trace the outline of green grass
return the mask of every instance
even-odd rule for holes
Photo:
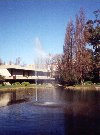
[[[85,83],[84,84],[84,85],[79,84],[72,86],[65,86],[65,89],[69,89],[78,90],[100,90],[100,83],[95,84],[91,83],[87,83],[89,82]]]
[[[5,89],[10,88],[20,88],[29,87],[33,87],[33,85],[26,86],[22,85],[7,85],[3,86],[0,86],[0,90],[3,89],[4,89],[7,88]]]
[[[18,84],[19,83],[15,84],[9,85],[4,85],[4,86],[0,84],[0,91],[11,91],[19,89],[26,89],[31,88],[35,89],[36,87],[39,88],[52,88],[47,85],[49,84],[45,84],[39,85],[26,83]],[[27,85],[26,86],[26,84],[27,84]]]
[[[98,87],[99,86],[100,88],[100,84],[96,83],[98,84],[83,84],[85,85],[78,84],[73,87],[96,87],[97,86]]]

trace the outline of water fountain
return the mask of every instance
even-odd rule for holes
[[[36,57],[34,62],[35,64],[35,85],[36,83],[35,92],[35,103],[33,103],[38,105],[39,104],[46,105],[50,105],[55,103],[53,102],[50,100],[51,101],[45,100],[45,101],[40,99],[38,94],[39,94],[37,86],[39,81],[38,78],[38,72],[37,74],[38,69],[48,69],[48,68],[47,64],[48,66],[51,62],[51,58],[52,58],[50,54],[49,55],[45,52],[41,43],[39,39],[37,37],[36,39],[35,46],[35,50],[34,50],[36,54]],[[45,84],[48,82],[44,79],[43,83]],[[52,86],[50,85],[49,85],[47,86]],[[50,83],[50,80],[49,81]],[[45,87],[44,88],[45,90]]]
[[[35,95],[35,99],[37,103],[38,98],[37,97],[37,83],[38,85],[37,81],[38,77],[37,79],[37,68],[35,64],[35,78],[36,76],[35,83],[36,84],[35,91],[36,89]]]

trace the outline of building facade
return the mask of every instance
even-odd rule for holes
[[[11,82],[9,83],[20,82],[27,81],[31,83],[35,83],[35,80],[39,80],[37,81],[42,83],[45,82],[49,82],[54,80],[55,79],[51,77],[50,70],[36,68],[34,67],[24,67],[17,65],[1,65],[0,68],[0,75],[3,76],[4,76],[5,80],[5,82]]]

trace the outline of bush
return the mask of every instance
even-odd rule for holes
[[[18,82],[16,82],[11,85],[20,85],[20,83]]]
[[[0,88],[1,87],[4,85],[0,84]]]
[[[15,85],[15,83],[12,83],[12,85]]]
[[[97,85],[100,85],[100,83],[97,83]]]
[[[3,82],[2,86],[7,86],[7,83],[5,82]]]
[[[19,82],[15,82],[15,85],[20,85],[20,83]]]
[[[86,80],[85,85],[92,85],[93,84],[92,81],[87,81]]]
[[[30,83],[28,82],[22,82],[21,85],[26,86],[30,85]]]

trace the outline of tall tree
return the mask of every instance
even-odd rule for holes
[[[82,84],[84,81],[85,76],[90,70],[91,72],[92,66],[92,58],[90,53],[86,48],[86,43],[84,35],[85,23],[85,16],[83,10],[80,10],[80,11],[79,15],[76,16],[76,20],[75,33],[75,44],[76,50],[75,48],[76,52],[76,56],[74,66],[76,72],[76,76],[77,80],[81,82]]]
[[[63,48],[64,55],[63,53],[63,59],[62,64],[64,68],[63,70],[64,72],[63,73],[64,81],[71,83],[73,82],[73,76],[74,78],[73,73],[73,66],[74,52],[74,26],[72,20],[70,20],[67,26],[65,37],[65,40]]]
[[[79,13],[76,17],[76,22],[74,26],[71,20],[70,22],[69,22],[66,29],[65,39],[63,48],[63,52],[62,57],[58,58],[58,62],[57,66],[58,72],[60,79],[63,82],[70,84],[78,82],[79,83],[80,81],[83,85],[83,83],[86,78],[88,78],[88,74],[92,71],[93,67],[93,54],[91,50],[87,48],[87,44],[84,33],[85,27],[85,15],[83,10],[81,9]]]
[[[95,78],[94,79],[95,81],[99,81],[99,77],[100,65],[100,10],[96,10],[95,12],[94,10],[95,19],[93,20],[88,20],[85,27],[84,33],[86,42],[91,45],[93,46],[94,52],[94,74]]]

